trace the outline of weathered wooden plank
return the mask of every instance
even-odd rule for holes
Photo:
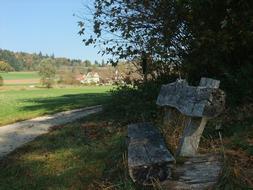
[[[154,127],[149,123],[140,123],[136,124],[132,124],[128,126],[128,136],[129,140],[128,149],[128,163],[129,171],[130,175],[134,182],[137,182],[142,184],[146,184],[150,183],[154,179],[164,180],[170,177],[171,172],[170,171],[171,165],[175,163],[175,159],[168,150],[158,129]]]
[[[163,181],[161,185],[162,185],[163,189],[174,190],[201,190],[210,189],[214,187],[214,186],[217,182],[220,175],[222,171],[222,167],[221,156],[215,155],[211,155],[207,154],[209,155],[202,155],[186,158],[185,159],[182,163],[178,163],[174,169],[172,171],[172,175],[170,180]]]
[[[179,110],[182,114],[193,117],[214,117],[221,113],[224,107],[225,101],[225,95],[223,91],[217,88],[218,84],[217,80],[210,80],[205,79],[201,82],[202,86],[194,87],[195,86],[189,86],[186,81],[182,80],[162,86],[161,90],[157,99],[157,105],[162,106],[167,106],[175,108]],[[204,87],[203,85],[208,85]]]

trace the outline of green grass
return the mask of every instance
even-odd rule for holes
[[[5,82],[4,86],[11,87],[11,86],[20,87],[24,87],[35,86],[39,84],[37,83],[28,83],[22,84],[24,83],[16,84],[7,84],[9,83],[6,84]]]
[[[125,142],[126,138],[126,125],[114,121],[112,117],[106,113],[101,113],[87,117],[80,121],[63,126],[54,127],[50,133],[39,137],[33,141],[18,149],[0,161],[0,190],[17,190],[21,189],[52,190],[58,189],[63,190],[71,189],[76,190],[82,189],[89,190],[99,189],[118,190],[141,190],[141,187],[133,184],[128,174],[126,153],[127,147]],[[218,187],[216,187],[217,190],[230,189],[250,189],[250,187],[242,184],[228,172],[233,169],[230,165],[228,170],[220,178],[221,181]]]
[[[85,122],[81,121],[62,127],[57,127],[50,133],[39,137],[34,141],[29,143],[23,147],[18,149],[0,162],[0,190],[18,190],[22,189],[51,190],[62,189],[60,190],[71,189],[75,190],[82,189],[88,190],[101,189],[121,189],[130,190],[135,188],[128,176],[125,153],[126,148],[125,141],[125,132],[119,128],[115,128],[115,124],[109,124],[108,119],[103,120],[104,114],[85,118]]]
[[[78,87],[56,88],[51,89],[39,88],[33,89],[16,87],[17,89],[16,91],[15,87],[6,87],[7,89],[0,91],[0,126],[6,124],[35,117],[46,114],[51,114],[57,112],[83,107],[105,103],[108,97],[107,91],[112,87],[97,87]],[[8,91],[8,88],[13,89]]]
[[[5,80],[11,80],[26,79],[38,79],[40,78],[38,74],[38,72],[10,72],[6,73],[4,72],[0,72],[0,74],[3,78]]]
[[[115,120],[116,116],[109,112],[102,113],[87,117],[80,121],[63,126],[54,127],[50,133],[39,137],[33,141],[18,149],[0,161],[0,190],[38,189],[57,190],[73,189],[74,190],[82,189],[89,190],[98,189],[140,190],[141,188],[133,184],[128,175],[126,151],[127,151],[126,140],[126,123],[121,122],[127,117],[123,117],[119,120]],[[94,87],[55,89],[43,89],[23,90],[19,87],[7,87],[12,90],[0,91],[0,101],[4,92],[7,100],[9,98],[24,105],[15,108],[16,113],[37,114],[38,109],[40,114],[55,112],[58,108],[63,110],[83,104],[88,105],[93,103],[104,102],[108,101],[106,91],[108,87]],[[226,155],[230,160],[224,164],[225,166],[218,185],[216,189],[250,189],[250,186],[246,185],[245,179],[250,179],[250,175],[246,169],[251,169],[250,160],[252,153],[252,139],[253,135],[252,131],[253,121],[251,117],[242,121],[223,123],[224,130],[223,132]],[[219,139],[215,131],[210,144],[220,144]],[[5,109],[2,109],[0,103],[0,113],[14,106],[12,102],[10,105],[5,105]],[[212,134],[206,127],[205,133]]]

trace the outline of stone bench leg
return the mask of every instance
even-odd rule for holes
[[[182,156],[189,157],[187,156],[192,156],[196,155],[198,148],[200,140],[202,134],[204,129],[207,122],[207,118],[203,118],[189,117],[189,121],[186,124],[186,126],[184,130],[183,135],[180,140],[179,147],[177,153],[177,155]]]

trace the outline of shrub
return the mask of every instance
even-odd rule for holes
[[[0,76],[0,86],[3,86],[4,82],[3,83],[3,78],[4,77]]]
[[[76,85],[81,83],[76,79],[76,77],[77,73],[76,73],[71,70],[62,70],[58,72],[58,74],[59,78],[58,83],[63,84],[72,85]]]
[[[56,70],[53,64],[51,59],[47,59],[42,61],[41,62],[39,66],[39,76],[40,74],[42,84],[46,86],[47,88],[51,88],[54,82],[55,74],[56,74]]]
[[[176,77],[168,77],[166,78],[161,78],[143,83],[139,81],[135,81],[134,85],[120,85],[115,88],[111,91],[111,100],[106,107],[106,111],[111,113],[113,117],[122,119],[125,121],[137,122],[138,121],[150,121],[157,117],[158,109],[157,111],[156,100],[158,95],[162,84],[166,84],[166,83],[174,81]]]

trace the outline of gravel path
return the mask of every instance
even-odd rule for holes
[[[38,136],[47,133],[50,127],[65,124],[79,119],[92,114],[102,111],[102,105],[90,107],[85,108],[68,111],[58,113],[53,115],[40,117],[20,122],[0,127],[0,158],[6,155],[17,148],[30,141],[31,141]]]

